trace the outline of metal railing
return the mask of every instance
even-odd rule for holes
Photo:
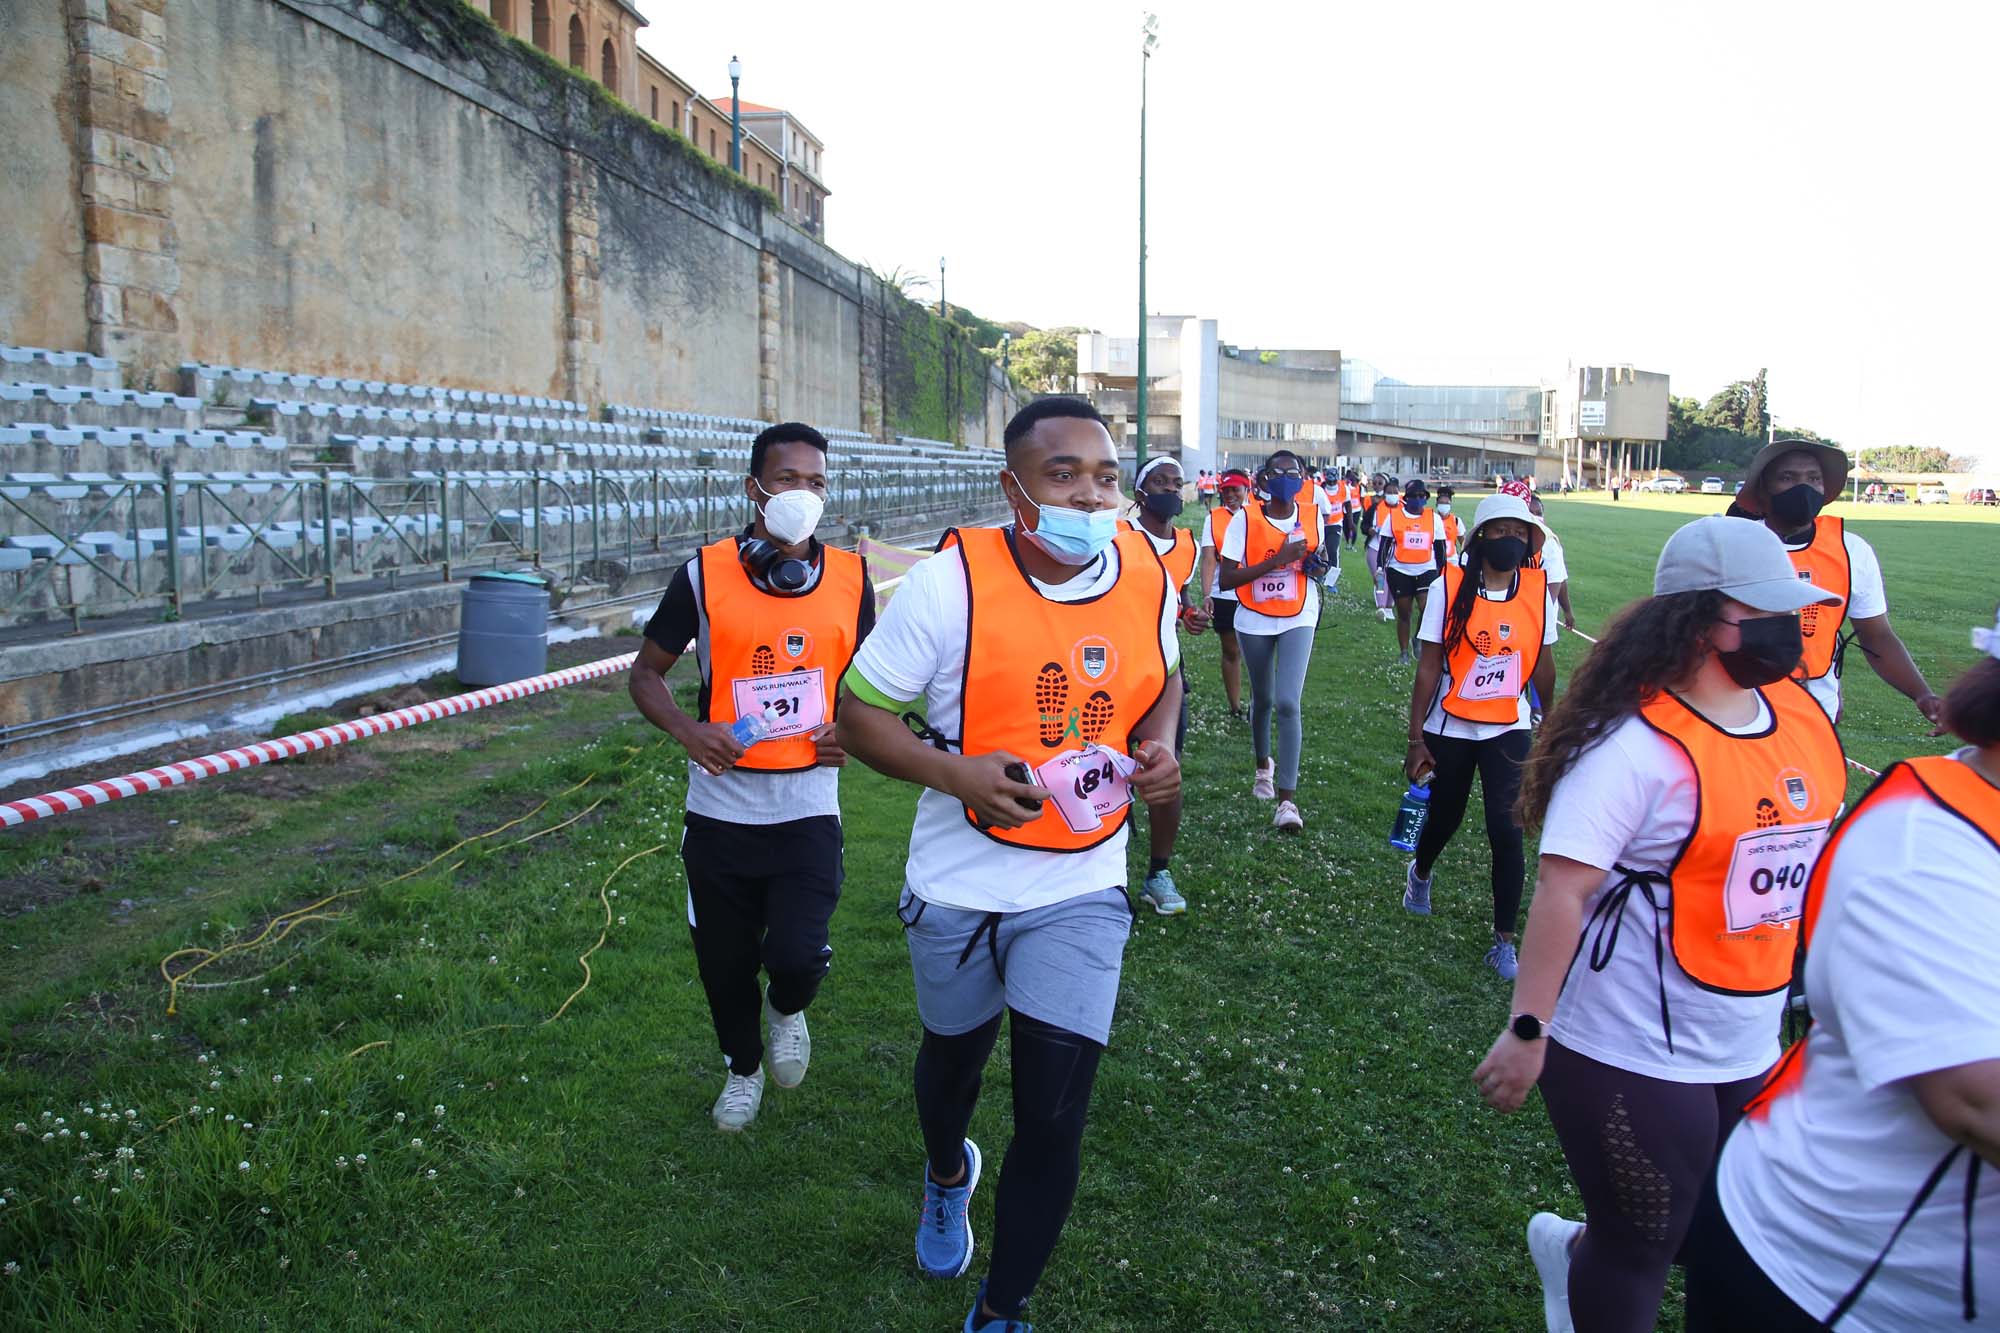
[[[398,477],[323,475],[251,480],[176,475],[172,466],[146,478],[0,481],[0,545],[29,553],[27,566],[0,573],[0,624],[66,619],[80,632],[85,618],[156,606],[170,620],[201,603],[316,588],[329,599],[346,583],[435,575],[447,582],[479,569],[523,565],[549,571],[567,585],[603,576],[609,562],[629,565],[639,554],[691,549],[739,528],[752,516],[740,467],[680,466],[555,472],[446,472]],[[922,516],[944,525],[989,515],[997,498],[992,467],[960,460],[874,458],[843,467],[831,478],[823,536],[843,525],[878,529]]]

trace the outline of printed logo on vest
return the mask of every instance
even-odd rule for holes
[[[1512,627],[1510,622],[1501,622],[1498,626],[1498,636],[1501,641],[1507,641],[1511,636]]]
[[[1091,635],[1079,640],[1073,645],[1070,660],[1071,678],[1102,684],[1114,677],[1118,668],[1118,655],[1109,640],[1101,636]]]
[[[804,630],[787,630],[784,640],[784,649],[788,657],[796,660],[804,656],[810,647],[810,637]]]
[[[1786,796],[1797,812],[1804,813],[1810,804],[1810,795],[1805,776],[1798,774],[1781,775],[1782,788]]]

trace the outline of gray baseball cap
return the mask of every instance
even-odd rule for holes
[[[1711,515],[1681,527],[1667,541],[1656,565],[1654,596],[1713,589],[1756,609],[1772,613],[1791,612],[1813,605],[1828,605],[1840,602],[1842,597],[1804,580],[1793,565],[1781,540],[1763,524],[1745,522],[1722,515]]]

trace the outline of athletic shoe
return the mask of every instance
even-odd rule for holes
[[[1152,906],[1156,913],[1162,915],[1172,915],[1184,913],[1187,908],[1186,900],[1179,891],[1169,870],[1164,869],[1146,875],[1140,897]]]
[[[1532,1216],[1527,1226],[1527,1242],[1542,1285],[1546,1333],[1574,1333],[1567,1289],[1567,1283],[1571,1260],[1571,1244],[1584,1227],[1583,1223],[1570,1221],[1550,1212],[1538,1212]]]
[[[997,1318],[982,1319],[979,1312],[987,1290],[986,1281],[982,1279],[977,1296],[963,1326],[963,1333],[1033,1333],[1033,1326],[1023,1321]]]
[[[1516,978],[1518,971],[1518,954],[1513,941],[1497,940],[1485,956],[1486,963],[1493,968],[1501,979],[1511,981]]]
[[[791,1089],[799,1086],[806,1074],[810,1062],[811,1041],[804,1012],[787,1016],[781,1015],[771,1008],[767,995],[764,1006],[764,1018],[767,1025],[766,1063],[772,1078],[780,1088]]]
[[[1411,654],[1406,650],[1399,652],[1398,666],[1406,666],[1410,664],[1412,660]]]
[[[1402,899],[1402,904],[1405,910],[1415,915],[1431,915],[1430,895],[1432,882],[1428,879],[1419,880],[1414,874],[1414,860],[1408,864],[1406,872],[1406,889]]]
[[[965,1176],[962,1184],[950,1188],[933,1181],[927,1160],[923,1177],[924,1195],[915,1245],[919,1266],[927,1276],[944,1280],[961,1276],[971,1264],[974,1241],[969,1219],[969,1203],[981,1173],[981,1156],[977,1145],[969,1138],[964,1141]]]
[[[764,1070],[760,1067],[751,1076],[742,1076],[730,1071],[727,1075],[724,1088],[713,1105],[712,1114],[716,1127],[720,1130],[730,1132],[740,1131],[754,1121],[760,1107],[765,1083]]]
[[[1277,799],[1274,781],[1275,773],[1275,761],[1268,759],[1258,766],[1253,784],[1253,795],[1257,800],[1269,801]]]
[[[1293,834],[1303,832],[1303,818],[1296,804],[1290,800],[1278,801],[1273,820],[1273,827],[1282,832]]]
[[[1386,607],[1378,609],[1378,618],[1385,623],[1394,621],[1395,615],[1393,608]]]

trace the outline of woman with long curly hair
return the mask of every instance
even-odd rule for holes
[[[1501,1112],[1515,1111],[1538,1083],[1587,1214],[1587,1225],[1540,1212],[1528,1224],[1528,1244],[1542,1282],[1548,1328],[1603,1333],[1652,1330],[1667,1278],[1721,1141],[1775,1060],[1806,876],[1844,793],[1844,756],[1830,722],[1792,674],[1803,654],[1797,611],[1831,596],[1796,577],[1780,543],[1767,531],[1716,515],[1683,527],[1668,540],[1657,564],[1653,597],[1624,609],[1579,668],[1535,740],[1517,808],[1523,824],[1542,827],[1539,868],[1507,1024],[1474,1074],[1482,1096]]]

